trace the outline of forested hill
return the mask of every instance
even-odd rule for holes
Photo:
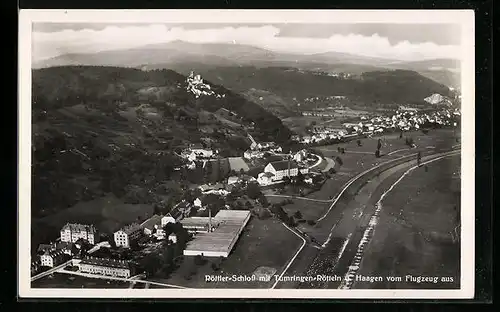
[[[423,104],[426,94],[437,93],[446,95],[450,95],[450,91],[449,87],[438,83],[414,71],[408,70],[393,70],[391,71],[374,71],[363,73],[361,77],[359,96],[357,97],[367,102],[378,103],[400,103]]]
[[[144,71],[132,68],[80,66],[65,66],[33,70],[33,109],[49,109],[67,107],[80,104],[101,110],[110,112],[119,110],[119,105],[138,106],[145,103],[154,104],[162,111],[161,103],[170,103],[182,108],[186,107],[213,112],[220,108],[226,108],[236,113],[243,118],[243,122],[253,122],[257,131],[256,136],[262,136],[268,139],[278,141],[286,140],[290,134],[288,129],[282,124],[280,119],[268,112],[257,104],[250,102],[241,96],[230,91],[221,86],[213,85],[209,82],[216,93],[225,94],[225,98],[217,98],[209,96],[197,98],[185,90],[186,77],[171,70],[162,70]]]
[[[204,182],[206,172],[194,173],[176,170],[184,164],[177,154],[191,143],[200,143],[209,148],[218,150],[223,157],[241,155],[249,146],[246,136],[247,132],[264,140],[285,141],[291,133],[279,119],[259,106],[220,86],[210,85],[215,95],[197,95],[188,90],[186,77],[171,70],[145,71],[128,68],[70,66],[33,70],[33,96],[32,100],[33,124],[33,198],[32,213],[34,218],[49,216],[76,204],[98,198],[110,193],[126,203],[141,204],[157,204],[165,202],[166,195],[172,203],[172,187],[165,184],[174,180],[179,181]],[[213,113],[222,108],[226,108],[237,114],[230,120]]]
[[[424,99],[430,95],[436,93],[446,95],[450,92],[448,87],[423,76],[414,71],[406,70],[391,70],[369,71],[347,79],[333,76],[325,72],[311,71],[288,67],[275,67],[259,68],[251,66],[230,66],[208,67],[199,67],[199,72],[208,79],[238,92],[245,92],[251,89],[264,90],[289,101],[294,98],[300,101],[306,98],[321,96],[345,96],[353,101],[366,106],[390,105],[413,104],[425,104]],[[181,72],[186,72],[187,68],[177,64],[175,68]],[[149,65],[148,68],[162,68],[162,65]]]

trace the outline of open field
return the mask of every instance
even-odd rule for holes
[[[457,227],[460,223],[459,211],[460,207],[460,156],[454,156],[429,164],[427,173],[423,168],[413,171],[396,185],[393,192],[389,193],[383,200],[380,218],[371,241],[365,251],[365,255],[360,266],[359,274],[367,276],[403,276],[403,282],[392,282],[362,283],[354,284],[352,288],[426,288],[430,289],[441,288],[458,288],[460,284],[460,250],[459,231]],[[405,275],[420,276],[452,277],[454,282],[422,283],[405,281]]]
[[[337,172],[336,176],[347,176],[351,177],[360,172],[385,161],[397,158],[405,155],[414,154],[421,151],[423,155],[432,151],[451,149],[453,145],[459,144],[455,140],[453,130],[432,130],[426,135],[419,131],[405,133],[402,139],[399,138],[399,134],[390,134],[377,137],[361,139],[362,146],[358,146],[355,141],[326,146],[317,147],[326,157],[330,157],[335,160],[337,156],[341,158],[342,164],[336,165]],[[410,150],[405,143],[405,137],[412,137],[417,147]],[[379,138],[382,139],[381,158],[375,158],[375,152]],[[337,151],[338,146],[346,148],[346,153],[342,154]],[[326,182],[324,188],[330,189],[330,185]],[[339,180],[344,181],[345,179],[339,177]]]
[[[305,134],[305,128],[312,123],[321,124],[327,121],[332,120],[332,117],[309,116],[295,116],[283,119],[283,124],[290,128],[290,130],[294,131],[298,133],[302,133]],[[334,118],[334,121],[330,121],[336,125],[334,126],[340,127],[343,121]]]
[[[228,161],[229,159],[230,169],[235,171],[238,172],[243,169],[244,172],[248,172],[249,171],[249,167],[248,165],[243,158],[244,157],[230,157],[229,156]]]
[[[302,214],[302,219],[307,220],[315,220],[324,213],[331,203],[325,202],[327,203],[311,201],[303,199],[290,199],[294,202],[292,204],[284,205],[283,208],[288,215],[292,215],[298,211]],[[273,197],[267,197],[269,204],[278,203],[287,198]]]
[[[97,278],[89,278],[80,276],[63,274],[58,273],[54,273],[53,275],[42,278],[33,282],[31,286],[33,288],[94,288],[92,289],[101,288],[115,288],[122,289],[129,288],[130,283],[126,282],[99,279]]]
[[[330,200],[336,196],[342,187],[352,178],[361,172],[384,162],[421,151],[423,155],[433,151],[437,148],[444,149],[449,149],[456,144],[452,130],[435,130],[426,135],[420,132],[406,133],[414,138],[417,148],[408,150],[404,142],[404,138],[399,140],[399,134],[389,135],[385,136],[385,146],[382,150],[386,149],[385,155],[380,158],[376,158],[369,150],[375,150],[379,138],[367,138],[362,140],[363,143],[361,147],[357,146],[356,142],[352,142],[336,145],[328,146],[323,149],[319,148],[325,156],[335,159],[339,155],[342,164],[336,163],[335,167],[337,171],[330,179],[326,180],[321,189],[306,196],[308,198],[322,200]],[[305,219],[317,217],[316,219],[323,215],[322,213],[328,209],[329,205],[305,200],[294,200],[294,204],[283,207],[286,209],[290,206],[287,211],[293,213],[297,210],[300,210]],[[308,231],[313,228],[305,222],[299,225],[302,230]],[[344,155],[337,152],[337,146],[344,146],[348,150]],[[268,197],[269,202],[281,202],[284,198],[272,197]],[[429,146],[436,147],[432,149],[426,147]],[[355,153],[348,153],[348,151],[354,151]]]
[[[346,149],[346,154],[355,153],[365,153],[374,156],[377,146],[379,137],[382,141],[381,155],[386,156],[393,152],[397,152],[393,154],[402,155],[408,152],[408,147],[405,143],[405,137],[412,137],[418,149],[431,147],[438,148],[448,148],[457,143],[454,138],[461,135],[459,130],[457,130],[456,136],[451,129],[437,129],[435,130],[430,130],[428,134],[424,134],[420,131],[407,132],[403,133],[403,138],[399,138],[400,133],[392,133],[361,139],[362,146],[358,146],[356,140],[348,142],[324,146],[315,147],[327,156],[334,154],[336,155],[338,146]]]
[[[171,277],[164,282],[192,288],[265,288],[270,287],[270,283],[254,281],[220,282],[205,282],[205,275],[216,275],[225,276],[242,275],[251,276],[256,269],[262,266],[273,268],[280,272],[300,246],[301,240],[293,233],[284,227],[280,221],[273,219],[260,220],[254,217],[249,222],[247,226],[243,231],[231,254],[220,264],[220,270],[216,271],[211,267],[211,263],[219,260],[214,258],[207,258],[208,262],[203,265],[196,265],[194,262],[194,257],[185,257],[181,266],[173,273]],[[196,271],[190,280],[186,280],[185,275],[190,272]]]
[[[292,266],[290,272],[297,272],[297,274],[324,274],[344,276],[354,259],[359,243],[375,209],[375,204],[382,194],[386,190],[401,176],[402,172],[414,164],[414,162],[406,162],[398,165],[369,178],[356,193],[348,192],[351,196],[346,196],[338,202],[326,217],[309,229],[304,231],[321,243],[326,246],[316,258],[313,248],[307,248],[299,256]],[[310,285],[310,283],[281,283],[278,288],[337,288],[340,283],[327,282],[320,285]],[[430,159],[429,157],[423,157],[423,160]]]

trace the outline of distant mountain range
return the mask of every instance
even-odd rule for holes
[[[460,66],[459,61],[451,59],[441,59],[407,62],[389,59],[362,56],[345,53],[333,52],[314,54],[296,54],[275,52],[247,45],[233,44],[197,44],[180,41],[168,42],[170,43],[148,45],[132,49],[107,51],[84,54],[66,54],[34,63],[32,68],[39,68],[69,65],[91,65],[154,68],[167,68],[177,70],[181,67],[192,67],[197,70],[218,66],[249,66],[264,67],[277,66],[294,67],[306,70],[339,71],[355,74],[361,74],[368,71],[377,71],[387,69],[395,69],[414,70],[429,78],[446,85],[457,88],[460,80],[458,74]]]
[[[81,65],[81,63],[90,63],[85,65],[95,65],[128,66],[132,67],[143,65],[163,63],[167,64],[171,63],[200,62],[213,65],[232,65],[239,64],[243,65],[272,64],[276,62],[295,64],[312,63],[326,64],[349,63],[364,65],[382,65],[397,62],[396,60],[374,58],[338,52],[330,52],[311,55],[279,53],[247,45],[231,44],[197,44],[180,41],[176,41],[168,43],[149,45],[131,49],[106,51],[88,54],[67,54],[35,63],[34,68],[68,65]]]

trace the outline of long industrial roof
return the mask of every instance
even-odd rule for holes
[[[203,233],[197,234],[193,240],[188,243],[186,250],[213,252],[229,252],[232,244],[237,238],[242,229],[246,224],[250,215],[250,211],[228,210],[222,210],[213,218],[214,224],[219,224],[218,225],[213,232]]]

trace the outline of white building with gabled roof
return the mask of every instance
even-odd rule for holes
[[[290,177],[297,176],[299,171],[299,169],[297,165],[294,161],[288,160],[284,160],[282,161],[278,161],[269,163],[264,169],[264,172],[266,172],[274,174],[273,180],[275,181],[277,180],[281,180],[285,177]]]
[[[122,228],[114,233],[114,240],[117,247],[119,247],[130,248],[131,244],[136,241],[140,238],[143,232],[142,228],[139,224],[135,223],[126,226]]]

